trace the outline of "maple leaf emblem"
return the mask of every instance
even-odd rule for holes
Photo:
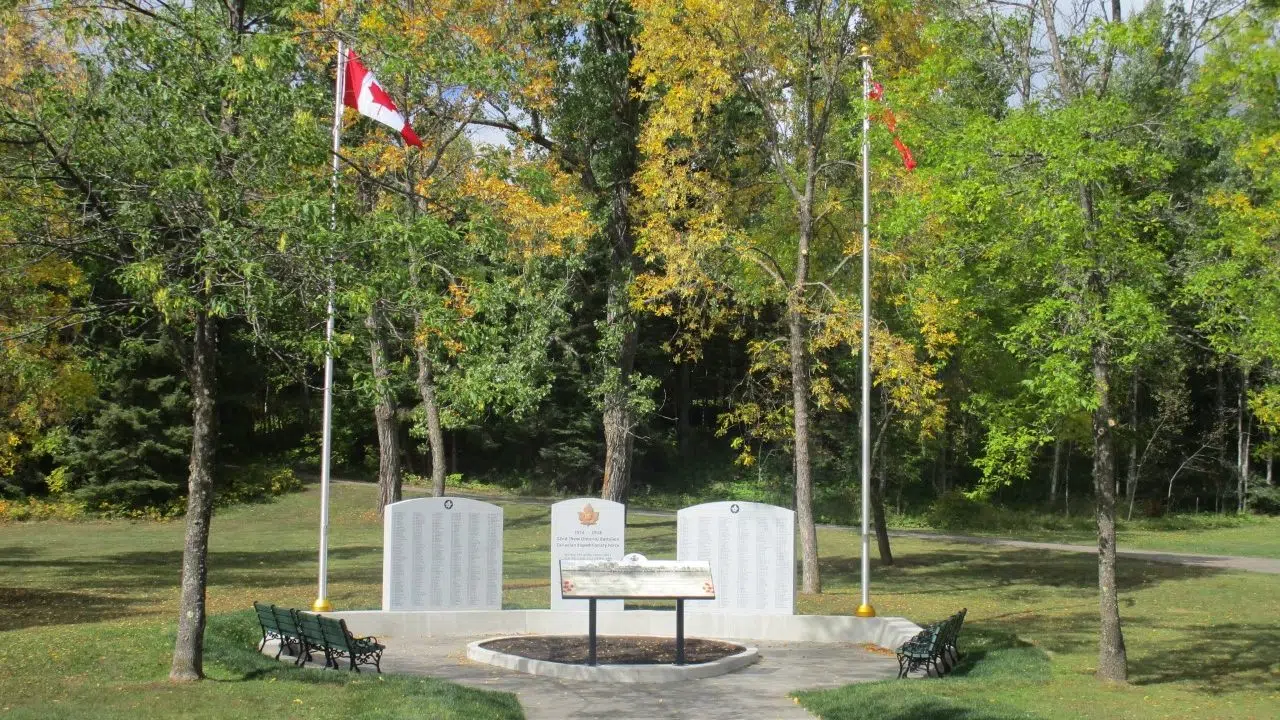
[[[579,520],[581,525],[588,526],[597,524],[599,516],[598,512],[594,510],[590,503],[587,503],[578,514]]]

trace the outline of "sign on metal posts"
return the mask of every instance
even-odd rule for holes
[[[706,561],[649,561],[640,556],[628,556],[621,561],[572,561],[564,560],[560,561],[561,592],[563,597],[589,599],[589,648],[588,665],[595,665],[597,653],[596,608],[598,599],[675,599],[677,607],[676,665],[683,665],[685,660],[684,625],[684,600],[689,599],[714,600],[716,596],[710,563]]]
[[[672,599],[716,599],[709,561],[648,561],[630,562],[625,561],[561,561],[561,591],[565,598]]]

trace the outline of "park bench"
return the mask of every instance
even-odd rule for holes
[[[963,609],[946,620],[928,625],[922,631],[898,648],[897,653],[900,669],[898,677],[903,679],[910,672],[923,668],[928,669],[931,665],[938,678],[947,673],[958,659],[957,641],[959,632],[968,609]]]
[[[376,671],[380,673],[380,659],[385,647],[377,642],[376,637],[355,637],[347,628],[345,620],[318,616],[321,628],[332,664],[336,669],[339,660],[346,658],[352,671],[359,672],[359,665],[374,664]]]
[[[276,640],[279,644],[275,658],[278,659],[286,647],[291,655],[298,659],[302,654],[303,642],[293,611],[281,609],[272,604],[266,605],[255,601],[253,605],[261,628],[263,637],[258,649],[262,651],[269,640]]]
[[[373,664],[380,674],[380,658],[385,648],[373,637],[357,638],[348,630],[344,620],[325,617],[317,614],[294,611],[303,646],[299,658],[302,665],[311,660],[313,651],[325,654],[325,667],[339,668],[339,661],[345,658],[351,670],[359,672],[359,665]]]

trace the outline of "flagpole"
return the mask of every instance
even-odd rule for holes
[[[327,595],[329,504],[331,471],[332,403],[333,377],[334,372],[333,343],[335,316],[335,281],[331,262],[328,288],[325,345],[324,390],[323,395],[321,469],[321,519],[320,526],[318,595],[312,606],[315,612],[327,612],[333,610]],[[332,130],[332,150],[331,207],[330,230],[336,232],[337,227],[337,206],[340,163],[339,157],[345,73],[345,55],[343,42],[339,39],[337,47],[337,69],[335,83],[335,100]]]
[[[870,216],[870,143],[869,139],[870,123],[869,107],[864,104],[868,102],[871,89],[871,58],[868,47],[863,45],[860,56],[863,62],[863,89],[864,109],[862,147],[863,190],[862,215],[862,334],[861,357],[861,573],[861,602],[854,614],[859,617],[875,617],[876,613],[869,600],[870,559],[869,517],[870,511],[871,456],[870,439],[870,325],[871,321],[869,220]]]

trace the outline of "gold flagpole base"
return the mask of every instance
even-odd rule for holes
[[[855,616],[858,617],[867,618],[876,617],[876,610],[869,604],[860,604],[855,612]]]
[[[334,609],[327,598],[320,597],[316,599],[312,604],[312,610],[317,613],[322,612],[330,612]]]

